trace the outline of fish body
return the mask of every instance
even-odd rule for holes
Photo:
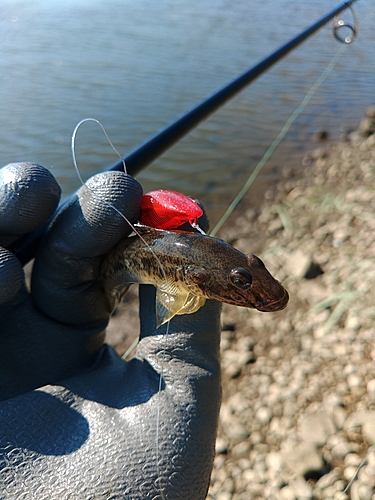
[[[203,305],[206,299],[212,299],[234,305],[257,309],[266,312],[279,311],[286,306],[289,298],[288,293],[280,283],[273,278],[260,259],[253,254],[245,255],[222,240],[197,233],[161,230],[145,227],[138,227],[141,238],[137,235],[123,239],[109,254],[104,261],[101,274],[102,281],[107,292],[120,294],[132,283],[154,284],[157,288],[157,325],[163,324],[175,315],[195,312]]]

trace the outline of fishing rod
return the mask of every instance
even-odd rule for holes
[[[183,115],[124,157],[128,173],[133,176],[146,167],[184,136],[257,78],[307,39],[341,12],[350,7],[357,0],[350,0],[339,6],[267,57],[220,89]],[[338,33],[339,29],[345,25],[356,36],[356,29],[340,21],[334,25],[334,36],[340,41],[347,43],[346,39],[342,39]],[[107,170],[123,170],[123,161],[119,161]]]
[[[110,171],[123,171],[125,162],[128,173],[133,176],[149,165],[199,124],[271,67],[306,40],[331,20],[343,11],[351,7],[356,0],[348,0],[334,9],[288,42],[283,45],[264,59],[240,75],[187,112],[143,143],[118,162],[106,169]],[[22,264],[29,262],[35,255],[40,242],[48,226],[48,223],[43,226],[19,239],[9,249],[15,254]],[[357,35],[356,23],[352,26],[339,20],[333,25],[333,33],[336,39],[344,43],[350,43]],[[339,30],[344,26],[351,31],[351,36],[344,38],[340,37]],[[74,194],[72,194],[59,205],[58,210],[69,202]],[[352,10],[354,21],[355,17]]]

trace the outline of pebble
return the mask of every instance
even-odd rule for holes
[[[362,458],[358,455],[354,453],[348,453],[345,457],[344,459],[345,465],[350,466],[358,467],[362,461]]]
[[[217,455],[222,454],[224,454],[228,452],[228,447],[229,443],[227,439],[221,438],[223,437],[218,436],[216,440],[215,448],[215,452]]]
[[[249,432],[246,427],[241,424],[237,422],[233,422],[231,425],[226,428],[226,433],[229,439],[235,440],[248,438],[250,433]]]
[[[271,348],[269,352],[269,357],[274,360],[282,359],[284,356],[284,352],[283,348],[279,346],[274,346],[276,347]]]
[[[354,390],[358,388],[362,385],[363,381],[361,377],[358,375],[354,373],[351,373],[347,378],[347,382],[350,389]]]
[[[284,466],[284,461],[280,452],[273,451],[273,452],[268,453],[266,456],[266,464],[269,470],[276,472],[281,470]]]
[[[363,434],[371,445],[375,444],[375,420],[366,420],[364,423],[362,428]]]
[[[345,423],[347,417],[347,413],[345,409],[341,407],[334,407],[332,413],[333,421],[335,425],[338,430],[342,429]]]
[[[314,445],[314,444],[308,442],[304,442],[292,449],[283,453],[283,459],[290,470],[297,475],[305,476],[312,473],[319,473],[324,468],[324,463],[322,455]]]
[[[371,401],[375,402],[375,379],[371,379],[367,384],[367,393]]]
[[[333,420],[326,411],[322,410],[310,415],[303,418],[298,428],[298,434],[301,440],[313,443],[316,445],[321,446],[325,444],[329,436],[335,433],[336,429]]]
[[[281,489],[279,493],[280,493],[280,499],[285,500],[296,500],[297,498],[296,494],[292,486],[286,486],[282,488]]]
[[[345,442],[341,442],[333,447],[331,451],[332,458],[343,458],[351,452],[351,447],[349,443]]]
[[[270,409],[266,407],[261,407],[256,411],[255,418],[262,424],[267,424],[271,421],[272,417],[272,413]]]
[[[288,256],[287,263],[287,270],[290,276],[296,279],[300,279],[304,276],[308,269],[311,263],[311,257],[302,250],[298,249],[293,252]]]
[[[303,477],[299,476],[293,481],[292,486],[298,499],[305,500],[312,499],[313,497],[313,490],[311,486],[307,483]]]
[[[352,500],[372,500],[373,490],[373,488],[364,484],[361,484],[357,482],[354,482],[350,489],[351,497]]]

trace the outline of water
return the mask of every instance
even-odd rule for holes
[[[80,186],[72,165],[70,150],[71,133],[77,122],[90,116],[100,120],[119,151],[125,154],[208,95],[257,62],[338,5],[338,0],[318,0],[310,2],[264,0],[260,2],[219,0],[111,0],[48,0],[2,0],[0,60],[2,79],[0,138],[0,165],[16,161],[35,161],[51,169],[67,194]],[[337,51],[339,44],[332,36],[330,23],[197,128],[138,176],[145,189],[168,188],[182,191],[202,199],[214,223],[239,190],[284,123]],[[360,0],[355,4],[360,32],[359,40],[347,47],[342,58],[303,114],[298,119],[246,198],[257,205],[265,189],[279,178],[283,166],[294,164],[301,168],[302,151],[311,146],[311,134],[317,130],[329,130],[332,139],[338,138],[342,126],[356,126],[366,107],[375,103],[375,53],[374,6],[370,0]],[[81,174],[86,178],[117,160],[97,125],[86,123],[77,135],[77,157]],[[341,17],[351,21],[350,11],[346,11]]]

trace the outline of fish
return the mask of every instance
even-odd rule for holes
[[[275,312],[285,308],[289,299],[288,291],[269,272],[260,258],[252,254],[246,255],[220,239],[197,233],[182,231],[168,231],[138,225],[136,234],[120,241],[105,258],[101,270],[101,279],[105,292],[119,300],[132,283],[153,284],[156,288],[156,322],[157,328],[177,315],[195,313],[205,302],[207,298],[233,305],[251,308],[264,312]]]

